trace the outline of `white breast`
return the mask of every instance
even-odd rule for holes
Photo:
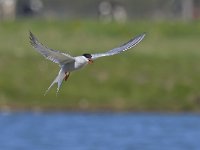
[[[75,67],[74,65],[75,69],[79,69],[83,67],[88,64],[88,59],[83,56],[79,56],[75,57]]]

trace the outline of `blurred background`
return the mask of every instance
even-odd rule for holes
[[[79,19],[100,19],[107,22],[115,20],[115,21],[120,22],[130,21],[134,19],[165,20],[188,20],[199,19],[200,13],[199,9],[200,7],[200,2],[197,0],[166,0],[168,1],[160,0],[149,0],[148,2],[144,0],[123,0],[87,0],[83,2],[79,0],[72,1],[68,0],[15,0],[1,0],[0,2],[1,10],[0,14],[2,19],[8,20],[11,19],[18,19],[24,17],[35,17],[45,19],[50,18],[55,19],[70,19],[74,18]]]
[[[119,0],[106,1],[96,0],[87,0],[83,2],[78,0],[72,1],[56,0],[0,0],[0,38],[1,42],[0,47],[1,58],[0,101],[0,109],[40,109],[89,110],[144,111],[200,111],[199,76],[199,49],[200,23],[199,19],[200,15],[200,1],[196,0],[151,0],[147,1],[137,0],[127,0],[123,1]],[[63,84],[60,95],[56,97],[55,91],[56,85],[47,96],[43,96],[44,92],[56,76],[59,69],[57,65],[43,59],[29,44],[29,31],[33,32],[44,45],[70,54],[74,56],[86,53],[91,53],[104,52],[118,46],[127,41],[134,36],[146,32],[147,36],[138,46],[124,54],[108,58],[103,58],[82,70],[73,73],[67,83]]]
[[[83,0],[0,0],[0,133],[0,149],[8,150],[19,149],[50,149],[54,150],[71,149],[97,149],[101,150],[112,149],[141,149],[145,150],[166,149],[186,150],[191,149],[199,149],[200,127],[199,115],[200,107],[200,52],[199,48],[200,32],[200,0]],[[29,31],[33,32],[40,41],[49,48],[56,49],[74,56],[86,53],[95,53],[104,52],[120,45],[137,35],[145,32],[146,36],[142,42],[132,49],[119,55],[98,59],[94,63],[79,71],[71,73],[68,81],[63,83],[60,93],[57,97],[55,85],[45,97],[44,93],[58,73],[59,69],[57,65],[45,59],[30,46],[29,39]]]

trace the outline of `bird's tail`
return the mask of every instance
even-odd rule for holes
[[[53,85],[56,83],[58,84],[57,91],[57,95],[62,84],[62,82],[65,77],[65,72],[61,69],[59,72],[59,73],[55,79],[54,80],[46,91],[44,95],[46,95]]]

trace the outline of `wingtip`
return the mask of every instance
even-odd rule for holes
[[[138,35],[142,37],[146,36],[146,32],[144,32],[140,34]]]
[[[29,41],[32,46],[35,44],[33,44],[34,42],[34,37],[31,31],[29,31],[29,40],[31,41]]]
[[[34,36],[33,33],[29,30],[29,37],[31,40]]]
[[[144,32],[140,34],[136,37],[140,38],[140,41],[144,39],[143,38],[146,36],[146,32]]]
[[[145,37],[147,33],[145,32],[144,32],[140,35],[143,37]]]
[[[30,43],[34,48],[36,43],[37,43],[37,39],[31,31],[29,29],[29,37]]]

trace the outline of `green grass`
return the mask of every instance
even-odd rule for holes
[[[200,109],[200,44],[200,22],[183,23],[179,22],[147,22],[143,21],[129,22],[125,24],[110,23],[106,24],[96,21],[82,21],[78,20],[70,21],[19,20],[14,22],[0,22],[0,108],[24,109],[77,110],[107,110],[130,111],[199,111]],[[143,32],[147,33],[146,37],[139,45],[127,52],[116,56],[103,58],[96,60],[94,64],[90,65],[79,71],[72,73],[68,81],[64,83],[58,96],[56,96],[56,86],[53,87],[46,97],[42,95],[56,76],[59,70],[58,66],[45,59],[32,48],[29,43],[28,34],[30,29],[39,39],[43,44],[49,47],[70,53],[72,55],[78,55],[87,52],[95,53],[105,51],[118,46],[132,37]]]

